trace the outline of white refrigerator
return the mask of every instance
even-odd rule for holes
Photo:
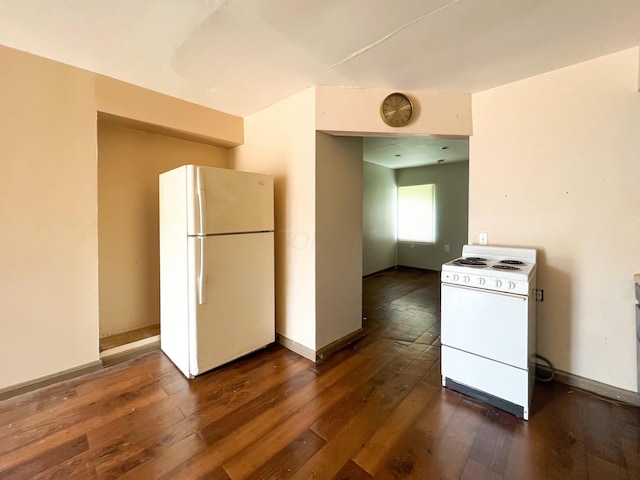
[[[186,165],[161,174],[159,179],[160,241],[160,283],[161,349],[187,378],[191,378],[265,346],[275,341],[274,288],[274,201],[272,176],[217,168]]]

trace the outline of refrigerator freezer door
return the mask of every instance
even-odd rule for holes
[[[205,303],[199,304],[197,295],[193,295],[191,302],[196,314],[191,326],[194,330],[190,335],[190,375],[195,376],[267,345],[275,341],[274,290],[274,232],[250,234],[228,235],[189,238],[189,247],[193,253],[193,278],[206,278]],[[198,242],[204,242],[205,259],[202,265],[207,271],[199,272],[202,250]]]
[[[189,165],[187,169],[187,177],[190,200],[188,227],[188,235],[205,235],[249,232],[270,231],[274,230],[274,206],[273,177],[269,175],[209,167],[200,167]]]

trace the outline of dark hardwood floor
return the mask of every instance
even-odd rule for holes
[[[364,281],[365,337],[317,365],[276,345],[188,382],[159,351],[90,375],[0,402],[0,479],[360,479],[640,479],[640,409],[618,404],[557,383],[537,384],[529,422],[441,387],[439,367],[439,274],[405,269],[376,275]]]

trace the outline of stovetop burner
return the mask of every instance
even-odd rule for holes
[[[522,261],[513,259],[503,259],[492,265],[489,265],[490,261],[486,258],[480,257],[472,257],[465,257],[455,260],[454,263],[461,266],[476,267],[490,267],[499,270],[517,271],[522,270],[514,266],[526,266],[526,263]]]
[[[499,264],[495,264],[497,265],[492,265],[491,268],[495,269],[500,270],[517,271],[522,269],[519,268],[511,265]]]
[[[526,263],[519,260],[515,260],[508,259],[504,260],[500,260],[499,263],[503,264],[512,265],[526,265],[524,264]]]
[[[460,265],[475,267],[485,267],[487,266],[486,259],[478,258],[464,258],[462,259],[457,260],[453,263]]]

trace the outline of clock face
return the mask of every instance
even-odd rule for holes
[[[406,95],[399,93],[392,93],[383,100],[380,111],[383,121],[388,125],[394,127],[401,127],[407,125],[412,115],[413,107],[411,101]]]

